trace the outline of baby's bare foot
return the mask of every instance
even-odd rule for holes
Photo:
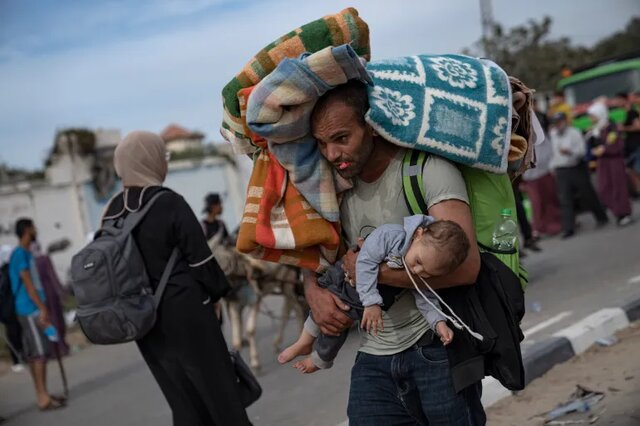
[[[319,370],[319,368],[312,362],[311,357],[308,357],[304,359],[295,363],[294,363],[293,367],[295,368],[302,373],[306,374],[310,374],[315,372]]]
[[[312,343],[307,344],[303,342],[298,341],[287,348],[280,353],[277,359],[279,363],[283,364],[287,363],[292,360],[298,356],[305,355],[309,355],[312,350]]]

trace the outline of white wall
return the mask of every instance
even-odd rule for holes
[[[61,185],[59,186],[42,186],[25,188],[9,193],[3,193],[0,197],[0,219],[2,226],[2,232],[0,236],[0,244],[17,245],[17,238],[14,233],[16,219],[27,217],[33,220],[38,230],[39,241],[44,250],[51,243],[65,237],[71,241],[71,246],[64,251],[53,255],[52,260],[62,281],[66,281],[66,279],[72,255],[85,245],[85,237],[82,227],[82,222],[78,199],[71,185]]]
[[[54,156],[52,165],[46,168],[45,172],[47,180],[51,185],[65,184],[73,182],[75,173],[75,182],[83,182],[91,179],[90,171],[94,160],[88,156],[87,157],[75,156],[74,162],[69,154],[63,154]]]

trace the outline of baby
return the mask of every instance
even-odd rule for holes
[[[425,278],[446,275],[454,271],[466,258],[469,248],[469,242],[463,229],[453,221],[437,221],[431,216],[415,215],[404,218],[404,226],[396,224],[384,224],[370,234],[362,246],[356,262],[356,288],[345,282],[341,262],[337,263],[318,280],[319,285],[328,289],[352,308],[345,313],[355,320],[361,320],[361,325],[367,332],[376,334],[384,328],[382,312],[391,306],[393,299],[385,301],[377,289],[379,266],[383,261],[391,268],[404,268],[403,259],[410,271]],[[321,334],[318,326],[309,315],[299,339],[278,356],[278,361],[285,364],[300,355],[312,354],[303,360],[295,363],[294,367],[304,373],[313,373],[319,369],[330,368],[339,350],[345,342],[348,330],[343,331],[338,337]],[[453,339],[453,331],[447,326],[445,317],[441,313],[437,299],[430,292],[428,297],[430,303],[414,290],[417,308],[422,314],[430,327],[440,338],[444,345],[448,345]]]

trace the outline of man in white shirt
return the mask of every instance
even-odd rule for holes
[[[588,169],[584,159],[587,147],[583,137],[579,130],[570,126],[564,113],[558,112],[552,118],[552,129],[550,134],[553,150],[550,166],[555,172],[562,214],[563,238],[571,237],[575,233],[574,195],[578,197],[581,205],[592,212],[599,227],[609,222],[607,216],[598,198],[591,182]]]

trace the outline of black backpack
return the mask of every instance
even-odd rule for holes
[[[7,323],[16,317],[15,304],[15,300],[11,286],[9,274],[9,262],[0,268],[0,322]]]
[[[484,337],[484,341],[480,342],[466,334],[458,335],[447,348],[455,389],[459,390],[481,379],[483,375],[490,375],[500,381],[502,385],[511,390],[520,390],[524,388],[524,367],[522,359],[520,344],[524,337],[519,325],[525,313],[524,292],[522,286],[524,276],[517,275],[512,268],[520,262],[507,264],[479,244],[481,252],[481,268],[475,285],[450,288],[438,291],[439,295],[451,306],[466,324]],[[427,206],[424,195],[422,172],[427,156],[426,152],[408,151],[403,161],[403,191],[407,207],[412,214],[426,214]],[[517,251],[512,254],[518,259]]]
[[[153,326],[156,320],[156,311],[179,252],[177,247],[173,250],[154,295],[142,256],[133,237],[132,232],[158,198],[167,192],[163,191],[153,196],[139,211],[128,214],[124,219],[120,218],[105,221],[102,228],[96,233],[95,239],[73,257],[71,264],[71,276],[73,289],[78,305],[76,317],[83,332],[92,343],[103,344],[123,343],[142,338]]]

